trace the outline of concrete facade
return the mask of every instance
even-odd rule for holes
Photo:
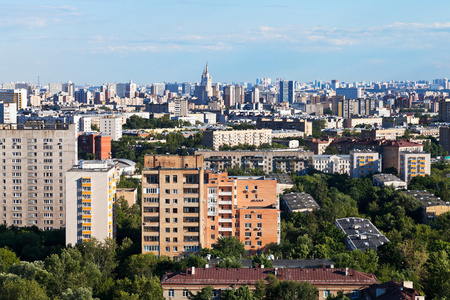
[[[431,157],[430,153],[427,153],[419,151],[412,152],[408,151],[403,151],[399,153],[400,157],[400,167],[398,171],[401,179],[407,182],[412,178],[417,176],[421,176],[430,175],[431,169]]]
[[[217,150],[222,146],[226,145],[231,146],[237,146],[240,144],[253,145],[258,147],[264,144],[272,144],[272,130],[268,129],[262,129],[260,130],[221,130],[205,131],[203,134],[203,145]]]
[[[354,178],[364,177],[372,173],[381,172],[381,163],[382,165],[381,157],[379,153],[368,150],[354,150],[350,152],[350,176]]]
[[[66,190],[64,182],[65,174],[77,161],[77,140],[74,124],[11,124],[0,127],[0,144],[2,156],[1,186],[2,192],[2,212],[0,220],[2,224],[21,226],[36,226],[41,229],[48,230],[65,227],[66,213],[65,204]]]

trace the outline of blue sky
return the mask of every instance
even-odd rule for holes
[[[214,82],[254,82],[256,78],[265,77],[304,81],[339,79],[345,81],[417,80],[449,77],[450,65],[450,1],[334,0],[299,1],[175,0],[154,1],[120,0],[76,0],[72,1],[20,0],[10,1],[0,0],[1,7],[0,14],[0,82],[21,81],[37,82],[38,74],[42,84],[71,80],[77,84],[100,84],[104,82],[126,82],[131,78],[138,83],[199,81],[205,62],[209,61],[210,71]]]

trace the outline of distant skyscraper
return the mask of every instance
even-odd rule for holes
[[[135,98],[135,94],[137,89],[136,84],[132,82],[131,78],[130,81],[126,86],[125,95],[126,98]]]
[[[236,85],[235,88],[235,99],[236,103],[238,103],[243,104],[245,99],[245,90],[244,86],[240,85]]]
[[[226,85],[228,86],[224,86],[223,90],[224,96],[224,103],[226,107],[232,107],[235,105],[236,101],[236,99],[235,86],[231,85]]]
[[[202,74],[201,81],[200,85],[196,87],[195,91],[194,92],[194,96],[198,98],[202,102],[213,96],[212,83],[212,79],[209,73],[208,68],[208,64],[206,64],[206,66]]]
[[[167,83],[165,86],[165,90],[167,90],[172,93],[176,93],[178,96],[180,93],[180,85],[177,83]]]
[[[331,82],[331,88],[335,90],[339,88],[339,80],[335,79],[334,78]]]
[[[153,83],[152,85],[151,92],[152,94],[157,95],[164,95],[165,88],[166,88],[164,83]]]
[[[289,82],[285,80],[281,80],[279,83],[279,102],[290,102],[289,99]]]
[[[191,84],[187,82],[186,83],[182,83],[182,94],[186,96],[190,96],[191,94]]]
[[[340,88],[336,89],[336,95],[340,95],[345,96],[346,99],[358,99],[362,97],[362,89],[360,88]]]

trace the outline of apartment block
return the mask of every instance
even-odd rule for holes
[[[66,202],[66,245],[74,245],[95,238],[102,241],[106,238],[114,238],[116,230],[115,214],[116,196],[116,186],[119,175],[116,165],[111,161],[82,161],[79,165],[75,166],[66,173],[66,189],[67,193]]]
[[[263,144],[272,144],[272,130],[268,129],[262,129],[260,130],[221,130],[205,131],[203,134],[203,145],[217,150],[222,146],[226,145],[231,146],[237,146],[240,144],[244,144],[257,146],[261,146]]]
[[[350,176],[354,178],[364,177],[370,174],[377,172],[381,172],[381,167],[382,163],[380,154],[378,152],[374,152],[369,150],[354,150],[350,152]]]
[[[286,173],[295,172],[300,172],[304,170],[310,165],[312,164],[314,155],[311,151],[284,149],[278,150],[259,150],[249,151],[245,150],[229,151],[222,151],[200,150],[195,151],[195,155],[203,155],[204,159],[204,169],[223,170],[237,166],[246,169],[246,168],[261,169],[267,173],[272,173],[278,171]]]
[[[262,248],[271,243],[280,243],[280,214],[277,193],[277,180],[265,178],[262,176],[257,177],[237,176],[230,176],[225,172],[221,173],[205,172],[205,193],[206,201],[202,201],[202,210],[206,212],[206,224],[203,234],[205,235],[203,247],[211,248],[219,237],[234,236],[244,244],[247,251],[253,254],[261,252]]]
[[[383,169],[390,168],[394,168],[398,171],[400,167],[400,152],[405,151],[423,151],[423,144],[416,143],[405,140],[397,140],[395,141],[385,141],[382,145],[381,149],[382,149],[383,164]]]
[[[419,151],[401,151],[400,154],[400,163],[399,174],[401,179],[407,182],[412,178],[416,176],[421,176],[430,175],[431,164],[430,161],[431,157],[430,153],[427,153]]]
[[[65,172],[77,163],[77,140],[74,124],[48,124],[36,123],[34,124],[13,124],[3,125],[0,129],[0,147],[2,166],[0,182],[2,209],[0,221],[3,224],[21,226],[30,226],[34,225],[44,230],[65,227],[66,214],[65,203],[66,191],[64,182],[65,178]]]
[[[100,132],[106,136],[110,136],[112,141],[118,141],[122,136],[122,117],[108,116],[100,119]]]
[[[351,165],[350,155],[314,155],[314,169],[327,173],[333,174],[335,173],[342,174],[346,174],[350,175],[350,171]]]
[[[439,130],[439,142],[441,146],[442,144],[443,150],[444,151],[448,151],[446,152],[450,153],[450,127],[440,127]]]
[[[285,130],[297,130],[303,132],[307,136],[312,135],[313,122],[307,120],[301,119],[275,118],[277,119],[267,118],[261,118],[257,120],[256,127],[259,129]]]
[[[16,108],[17,110],[24,109],[27,107],[27,90],[25,89],[0,89],[0,102],[7,103],[14,103],[16,104]]]
[[[88,153],[95,154],[95,159],[102,160],[111,159],[111,136],[102,135],[97,132],[83,132],[78,135],[78,146],[82,153]]]
[[[201,210],[201,199],[204,199],[204,186],[203,159],[201,155],[188,156],[166,155],[145,156],[142,176],[142,253],[151,253],[173,257],[180,257],[198,251],[204,242],[201,230],[204,226],[204,221],[207,214]]]
[[[0,102],[0,123],[5,124],[13,124],[17,123],[17,105],[14,103],[6,103]]]
[[[439,120],[446,122],[450,122],[450,99],[446,98],[448,99],[443,99],[439,101]]]
[[[382,139],[391,140],[395,140],[399,137],[403,136],[405,132],[406,128],[402,127],[398,128],[382,129],[369,129],[365,130],[365,129],[361,131],[361,139],[371,139],[378,140]]]

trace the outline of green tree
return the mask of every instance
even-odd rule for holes
[[[305,281],[301,282],[292,281],[286,280],[281,281],[277,279],[274,275],[268,275],[268,283],[265,290],[265,300],[277,300],[281,299],[285,300],[300,299],[316,299],[318,296],[318,290],[310,283]]]
[[[209,285],[205,287],[200,291],[199,291],[195,294],[189,292],[189,296],[188,296],[190,300],[211,300],[213,297],[213,291],[212,286]]]
[[[263,268],[273,268],[273,265],[271,260],[269,260],[267,255],[263,254],[259,255],[256,255],[252,257],[252,267],[255,267],[257,263],[260,267],[263,266],[265,267]]]
[[[213,252],[215,256],[218,256],[222,258],[229,257],[233,257],[238,258],[246,256],[246,252],[244,244],[237,239],[236,237],[232,236],[228,236],[226,237],[219,237],[216,242],[213,246]]]
[[[250,291],[248,286],[242,286],[237,289],[232,289],[224,290],[221,295],[221,299],[226,300],[256,300],[256,299],[252,294]]]
[[[61,300],[98,300],[97,298],[93,298],[92,294],[92,290],[88,288],[80,287],[79,289],[73,290],[69,288],[65,291],[63,292],[59,298]]]
[[[228,256],[221,259],[216,265],[216,267],[221,268],[242,268],[242,264],[239,258],[233,257]]]
[[[10,274],[0,273],[0,294],[1,299],[6,300],[27,300],[31,299],[36,300],[45,300],[49,299],[46,293],[45,288],[41,287],[36,281],[23,279],[16,275]]]
[[[21,261],[19,259],[16,255],[16,254],[7,248],[0,248],[0,273],[5,272],[7,272],[12,265],[17,264]]]

